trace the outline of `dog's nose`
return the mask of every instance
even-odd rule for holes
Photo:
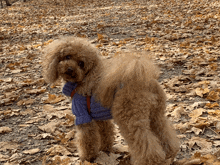
[[[69,67],[66,72],[66,74],[70,75],[71,76],[73,72],[73,69],[70,67]]]

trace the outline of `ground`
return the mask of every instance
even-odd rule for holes
[[[25,164],[38,165],[42,164],[47,165],[60,164],[64,165],[73,164],[83,164],[79,160],[75,146],[74,131],[74,118],[70,109],[70,101],[61,94],[61,83],[50,85],[45,83],[41,75],[42,50],[51,42],[60,36],[69,35],[88,38],[101,52],[103,56],[110,58],[115,56],[118,52],[133,49],[147,52],[161,68],[161,76],[159,80],[167,95],[167,108],[166,115],[172,122],[177,132],[181,142],[180,150],[175,160],[175,165],[220,165],[220,153],[220,111],[219,106],[220,100],[219,96],[220,90],[220,70],[219,66],[220,58],[220,2],[216,0],[128,0],[124,1],[116,0],[66,0],[62,1],[56,0],[33,0],[28,2],[18,1],[11,6],[0,9],[0,135],[0,164],[6,165]],[[116,126],[117,135],[114,147],[114,152],[109,154],[101,153],[99,157],[94,164],[107,165],[122,165],[129,164],[129,158],[126,144],[120,135]]]

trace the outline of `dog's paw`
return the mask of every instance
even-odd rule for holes
[[[153,165],[158,164],[158,165],[165,161],[165,159],[166,155],[164,151],[162,150],[159,151],[159,150],[155,151],[154,153],[154,151],[150,154],[148,158],[150,164],[151,163]]]
[[[86,161],[92,163],[94,163],[95,159],[96,161],[97,156],[92,157],[90,156],[87,157],[83,156],[84,157],[80,156],[80,160],[83,162]]]
[[[163,149],[161,145],[159,143],[155,142],[153,143],[149,143],[148,146],[148,150],[146,152],[146,163],[150,165],[157,165],[161,164],[160,165],[164,163],[162,162],[164,162],[166,158],[166,154]]]
[[[98,152],[99,154],[98,150],[91,150],[90,148],[90,151],[87,147],[87,150],[82,150],[84,151],[83,153],[81,149],[80,151],[82,152],[79,152],[79,156],[81,161],[86,161],[91,162],[91,163],[95,161],[95,160],[98,156]]]
[[[173,158],[174,158],[179,150],[179,143],[176,139],[176,141],[174,140],[172,141],[171,141],[165,145],[163,147],[165,151],[166,155],[166,159]]]

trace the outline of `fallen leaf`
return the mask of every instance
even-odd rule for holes
[[[218,132],[220,132],[220,121],[219,121],[215,124],[216,130]]]
[[[200,152],[204,152],[202,153],[205,154],[209,153],[212,149],[212,142],[208,142],[206,139],[198,137],[192,137],[187,143],[189,144],[189,148],[194,148],[192,147],[196,144],[201,148]]]
[[[186,114],[185,109],[181,106],[177,107],[173,110],[174,111],[170,113],[172,117],[173,116],[175,119],[173,120],[177,121],[181,120],[181,114]]]
[[[100,152],[100,153],[96,160],[94,161],[97,163],[104,165],[117,165],[118,163],[118,161],[116,159],[122,155],[118,154],[110,153],[109,156],[105,153],[104,152]]]
[[[219,92],[212,91],[208,94],[207,99],[213,101],[218,101],[219,99]]]
[[[36,137],[34,138],[37,139],[42,139],[49,138],[53,138],[53,136],[49,133],[42,133],[44,134],[40,134]]]
[[[16,70],[12,70],[11,73],[15,74],[18,73],[19,73],[23,70],[19,69],[14,69]]]
[[[203,97],[203,95],[209,92],[209,89],[208,88],[202,89],[204,88],[196,88],[195,91],[198,96]]]
[[[97,165],[97,163],[91,163],[86,161],[82,162],[80,160],[80,163],[76,165]]]
[[[185,132],[190,128],[190,124],[188,123],[186,123],[182,124],[184,123],[180,123],[178,124],[174,124],[175,129],[179,130],[181,133]]]
[[[202,115],[205,110],[206,109],[201,108],[194,110],[189,114],[189,117],[193,118],[191,119],[192,121],[197,120],[198,117]]]
[[[32,104],[37,100],[33,99],[24,100],[26,99],[22,100],[21,100],[17,102],[18,107],[19,106],[24,105],[28,105]]]
[[[3,162],[9,159],[9,156],[8,155],[4,155],[0,154],[0,162]]]
[[[20,146],[16,143],[12,142],[0,142],[0,151],[3,151],[15,149]]]
[[[74,138],[75,132],[73,129],[72,131],[68,132],[65,137],[65,139],[70,140],[72,138]]]
[[[71,153],[63,146],[60,145],[56,145],[54,146],[49,149],[48,149],[47,153],[51,156],[56,155],[58,154],[59,156],[59,154],[69,156],[67,155],[72,155],[72,153]]]
[[[43,131],[47,132],[48,133],[54,133],[56,128],[56,125],[57,127],[60,123],[60,121],[56,122],[58,121],[51,121],[51,122],[47,124],[42,126],[39,126],[37,127]]]
[[[36,149],[32,149],[23,151],[24,154],[28,154],[32,155],[39,152],[41,150],[38,148],[34,148]]]
[[[40,94],[45,92],[47,90],[45,89],[40,89],[42,88],[38,89],[26,90],[25,91],[26,93],[31,94]]]
[[[61,95],[57,96],[53,94],[48,94],[48,99],[44,101],[44,103],[48,103],[53,104],[57,103],[63,100],[65,100],[65,97]]]
[[[11,162],[19,160],[24,156],[20,153],[16,153],[12,155],[9,159]]]
[[[30,120],[24,123],[28,124],[39,123],[37,122],[44,120],[42,118],[36,117],[38,118],[33,118]]]
[[[219,105],[216,101],[215,103],[211,104],[213,103],[206,103],[206,105],[205,106],[212,109],[212,108],[217,107],[219,107]]]
[[[98,40],[101,40],[105,37],[101,34],[97,33],[98,37]]]
[[[200,135],[198,134],[202,133],[202,129],[196,128],[197,127],[192,127],[191,130],[185,132],[193,132],[197,135]]]
[[[0,127],[0,133],[7,133],[12,131],[12,129],[8,127]]]
[[[44,111],[49,112],[49,113],[55,111],[54,106],[48,104],[43,106]]]

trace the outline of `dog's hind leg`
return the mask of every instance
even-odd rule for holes
[[[92,122],[79,125],[76,126],[77,131],[76,136],[77,141],[76,142],[77,147],[79,154],[80,159],[83,161],[85,160],[91,162],[95,160],[98,154],[101,143],[101,138],[99,132],[99,128],[96,122],[94,121],[92,121]]]
[[[113,102],[117,104],[114,105],[112,110],[113,114],[114,121],[116,122],[119,127],[121,133],[127,143],[128,143],[129,151],[131,155],[131,163],[134,165],[163,165],[165,161],[165,156],[166,156],[161,144],[158,138],[150,128],[149,111],[144,112],[146,114],[139,112],[145,108],[143,107],[139,104],[139,106],[135,105],[135,101],[130,104],[127,101],[126,106],[123,105],[123,100],[117,99],[121,101],[119,104],[115,102]],[[139,98],[139,103],[144,98]]]
[[[171,127],[171,124],[165,116],[166,102],[166,97],[164,92],[159,86],[155,86],[154,90],[156,90],[154,92],[158,94],[157,101],[155,102],[154,111],[151,112],[150,117],[151,122],[150,123],[151,130],[154,132],[160,141],[163,148],[166,154],[166,159],[170,158],[173,159],[176,155],[179,149],[179,141],[176,134],[175,130]]]
[[[171,123],[166,119],[164,117],[160,117],[160,115],[155,115],[153,119],[152,118],[151,122],[152,120],[151,125],[153,131],[157,136],[160,141],[161,141],[161,145],[162,145],[164,150],[166,154],[166,159],[172,158],[171,159],[173,160],[175,157],[179,149],[179,141],[176,134],[174,129],[171,127]]]
[[[132,164],[135,165],[141,165],[139,164],[146,165],[160,165],[164,163],[165,161],[165,153],[163,149],[159,140],[152,131],[147,120],[143,119],[145,120],[140,120],[136,122],[133,122],[128,125],[128,133],[133,135],[131,136],[133,137],[127,137],[129,138],[128,140],[124,139],[128,142],[129,150],[131,154],[132,160]]]
[[[107,120],[103,121],[96,121],[97,124],[99,128],[99,132],[101,137],[101,146],[100,151],[111,152],[114,140],[114,126],[111,120]]]
[[[154,112],[153,106],[157,103],[157,95],[148,91],[143,91],[136,93],[130,90],[133,88],[128,88],[125,86],[116,93],[114,101],[112,107],[112,112],[113,118],[116,123],[119,127],[121,133],[128,145],[131,156],[131,163],[134,165],[164,165],[166,161],[166,155],[161,144],[160,140],[157,136],[153,131],[151,127],[151,115],[152,111]]]

